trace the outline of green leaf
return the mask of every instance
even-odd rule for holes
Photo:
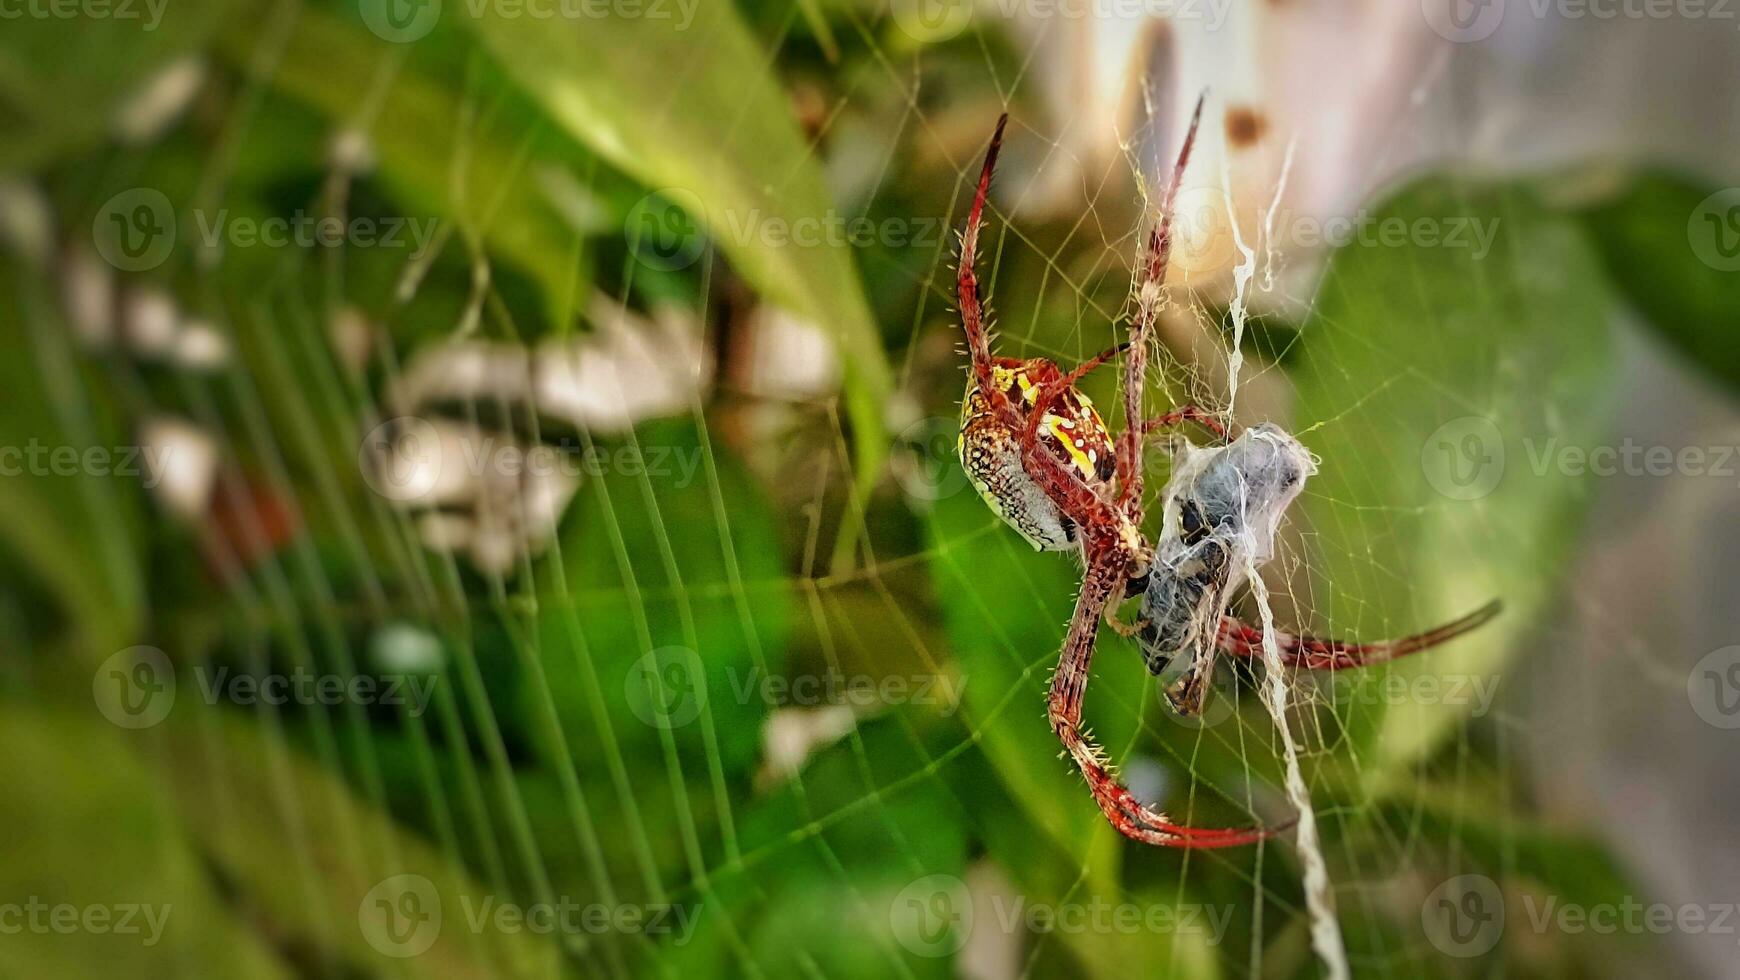
[[[8,747],[7,792],[0,795],[0,821],[7,829],[6,860],[0,863],[0,890],[10,903],[41,903],[43,928],[11,928],[0,948],[0,971],[10,976],[166,976],[287,977],[294,974],[269,943],[205,875],[201,857],[175,819],[175,803],[135,749],[146,735],[114,728],[101,721],[87,700],[78,712],[8,701],[0,715],[0,737]],[[64,906],[77,910],[79,926],[66,931],[48,928]],[[87,909],[108,919],[102,926],[84,927]],[[196,805],[208,809],[209,797]]]
[[[110,16],[21,16],[23,8],[14,8],[0,34],[0,133],[0,172],[33,169],[100,143],[113,128],[118,106],[160,67],[200,44],[223,16],[223,0],[141,2],[109,4]]]
[[[579,242],[607,219],[591,212],[564,217],[545,188],[560,186],[591,200],[577,173],[597,181],[591,161],[578,147],[543,130],[538,112],[498,79],[493,88],[473,77],[471,86],[462,90],[459,79],[429,75],[422,61],[411,59],[390,72],[382,70],[400,50],[361,28],[317,9],[304,9],[285,34],[283,51],[269,79],[275,89],[331,119],[336,132],[360,125],[380,163],[381,176],[407,203],[405,218],[418,222],[406,235],[455,222],[462,233],[444,247],[458,263],[471,261],[464,240],[476,241],[532,278],[542,294],[548,324],[566,330],[565,314],[580,302],[588,279]],[[221,39],[220,51],[240,69],[257,57],[258,21],[239,17]],[[376,90],[389,108],[372,112],[360,96]],[[411,251],[380,250],[403,266]]]
[[[1665,173],[1653,172],[1641,175],[1619,194],[1581,212],[1613,282],[1624,296],[1663,336],[1705,373],[1740,392],[1740,299],[1740,192],[1722,191]]]
[[[81,370],[70,332],[37,279],[20,270],[0,263],[0,337],[16,356],[0,358],[0,390],[8,391],[8,407],[0,416],[0,444],[19,454],[4,461],[18,472],[0,477],[0,544],[20,561],[32,586],[48,591],[78,638],[81,651],[97,660],[132,642],[145,605],[140,556],[141,518],[138,505],[140,477],[124,475],[125,462],[137,441],[122,428],[98,382]]]
[[[792,118],[787,95],[768,68],[769,55],[758,47],[730,3],[701,3],[693,6],[693,22],[669,18],[613,16],[552,21],[499,15],[493,6],[467,21],[510,74],[547,109],[554,121],[624,172],[644,182],[705,226],[739,271],[773,301],[833,332],[847,372],[846,385],[862,490],[878,471],[886,453],[882,409],[890,388],[889,368],[848,247],[835,241],[806,246],[762,233],[769,229],[798,229],[802,220],[826,219],[832,206],[813,153]],[[668,205],[649,202],[650,214],[661,214]]]
[[[1348,683],[1378,685],[1389,670],[1408,678],[1430,675],[1502,683],[1505,660],[1552,602],[1588,497],[1579,479],[1552,462],[1559,447],[1594,444],[1603,430],[1614,368],[1610,322],[1614,306],[1599,260],[1576,221],[1551,212],[1521,189],[1431,181],[1410,188],[1381,209],[1374,221],[1431,222],[1440,230],[1440,246],[1352,244],[1336,254],[1303,335],[1300,363],[1290,372],[1299,393],[1296,431],[1323,462],[1294,518],[1307,532],[1309,583],[1297,583],[1306,628],[1365,638],[1411,633],[1502,598],[1506,608],[1497,620],[1445,646],[1354,675]],[[1376,688],[1355,686],[1337,714],[1367,747],[1360,756],[1368,788],[1405,777],[1410,764],[1440,744],[1473,707],[1471,699],[1368,697]],[[1477,228],[1490,236],[1490,253],[1478,243]]]
[[[495,894],[383,814],[354,797],[339,779],[303,758],[253,724],[209,712],[194,724],[176,721],[168,729],[163,778],[169,782],[192,837],[250,907],[272,924],[274,935],[311,946],[322,959],[345,961],[360,969],[387,971],[401,965],[406,975],[422,977],[557,977],[561,951],[549,936],[470,925],[486,901],[511,902],[515,897]],[[415,894],[418,911],[441,910],[429,945],[407,958],[398,957],[411,948],[390,941],[419,942],[417,928],[392,932],[382,919],[379,933],[371,927],[393,902],[402,908],[407,894]]]

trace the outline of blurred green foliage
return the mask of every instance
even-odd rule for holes
[[[159,29],[22,22],[0,35],[0,170],[45,192],[60,230],[55,255],[9,254],[0,273],[1,445],[126,446],[150,413],[181,412],[220,433],[237,469],[293,505],[299,531],[239,577],[214,569],[208,529],[177,524],[134,482],[96,475],[5,480],[0,519],[8,833],[0,895],[173,906],[160,945],[50,935],[0,942],[0,972],[22,975],[800,975],[948,975],[953,956],[921,956],[901,929],[914,882],[996,868],[1004,889],[1037,906],[1110,901],[1229,910],[1228,932],[1020,930],[1022,963],[1044,975],[1311,975],[1297,860],[1285,844],[1198,856],[1130,847],[1105,826],[1041,720],[1041,698],[1078,582],[1069,559],[1031,553],[967,491],[916,499],[888,474],[896,371],[918,413],[948,419],[960,395],[954,361],[933,384],[923,350],[953,351],[947,237],[923,247],[795,248],[733,237],[719,215],[925,217],[951,228],[962,212],[963,172],[915,133],[957,106],[973,127],[955,143],[969,155],[1019,59],[989,30],[927,48],[866,4],[703,3],[690,30],[642,17],[564,25],[451,11],[422,39],[397,45],[371,32],[355,4],[172,3]],[[1500,674],[1556,598],[1587,493],[1575,478],[1529,472],[1517,448],[1525,437],[1591,438],[1610,406],[1613,308],[1623,300],[1732,384],[1730,279],[1710,275],[1662,214],[1686,214],[1703,194],[1653,177],[1606,205],[1573,214],[1524,187],[1427,179],[1384,202],[1382,216],[1497,220],[1491,256],[1352,243],[1334,256],[1308,322],[1257,330],[1255,364],[1286,373],[1302,438],[1325,462],[1301,510],[1299,616],[1365,635],[1413,629],[1503,596],[1507,617],[1451,649],[1373,672],[1312,713],[1310,768],[1335,876],[1359,882],[1342,910],[1360,972],[1444,975],[1541,964],[1503,946],[1470,967],[1439,955],[1419,934],[1419,894],[1448,874],[1472,871],[1598,903],[1628,888],[1597,845],[1531,818],[1508,759],[1457,704],[1374,705],[1360,689],[1391,674]],[[325,330],[334,310],[351,306],[384,323],[399,353],[445,339],[463,322],[490,339],[585,334],[594,290],[640,311],[675,301],[712,337],[742,294],[773,301],[824,327],[845,365],[841,405],[798,412],[765,449],[727,393],[608,441],[698,453],[695,482],[613,473],[585,481],[547,552],[500,579],[423,548],[409,522],[367,489],[355,459],[386,372],[341,365]],[[159,188],[181,212],[263,218],[332,205],[336,149],[356,130],[374,161],[346,180],[348,213],[440,220],[443,238],[407,299],[405,255],[377,249],[208,249],[189,218],[167,264],[123,281],[167,291],[184,310],[219,323],[237,352],[234,369],[200,377],[77,344],[57,284],[103,202],[131,187]],[[1274,737],[1241,665],[1224,664],[1226,714],[1198,727],[1165,716],[1133,648],[1108,633],[1101,641],[1087,712],[1101,740],[1188,819],[1229,824],[1282,814]],[[1053,355],[1100,349],[1128,284],[1066,220],[999,237],[988,270],[1010,346]],[[429,710],[208,704],[196,684],[211,672],[379,674],[382,629],[410,624],[439,643]],[[951,678],[961,700],[885,705],[819,742],[795,774],[770,766],[763,678],[826,675]],[[481,896],[524,905],[561,900],[693,909],[693,929],[558,936],[467,926]],[[1433,429],[1469,415],[1499,420],[1514,463],[1490,495],[1470,502],[1434,493],[1421,458]],[[183,685],[169,722],[137,732],[111,726],[91,704],[108,659],[137,642],[167,650]],[[447,922],[425,952],[395,959],[370,940],[379,884],[405,874],[425,878]],[[185,117],[148,142],[117,140],[112,122],[155,70],[191,53],[206,75]],[[631,230],[646,201],[700,202],[705,260],[671,269],[634,261]],[[837,200],[840,160],[794,108],[809,98],[840,130],[892,134],[874,191]]]

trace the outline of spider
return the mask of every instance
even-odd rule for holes
[[[993,357],[975,272],[976,251],[988,191],[1008,119],[1000,117],[988,148],[961,242],[957,295],[970,361],[958,448],[963,466],[988,506],[1039,551],[1079,551],[1086,570],[1047,698],[1048,720],[1109,822],[1128,838],[1159,846],[1198,849],[1240,846],[1267,838],[1289,826],[1219,829],[1187,827],[1137,799],[1116,777],[1104,752],[1080,727],[1082,703],[1101,618],[1139,639],[1150,670],[1157,674],[1180,652],[1192,655],[1186,674],[1167,694],[1184,713],[1199,709],[1216,651],[1248,657],[1261,654],[1263,632],[1224,613],[1231,593],[1244,581],[1229,544],[1261,516],[1269,532],[1300,488],[1308,469],[1292,452],[1298,444],[1274,426],[1260,426],[1234,440],[1214,414],[1191,404],[1140,422],[1149,333],[1160,309],[1170,248],[1173,200],[1192,151],[1203,108],[1199,98],[1141,257],[1129,340],[1066,372],[1049,359]],[[1152,433],[1191,421],[1211,431],[1225,444],[1188,484],[1170,484],[1159,558],[1144,538],[1142,446]],[[1360,643],[1281,633],[1276,636],[1285,665],[1309,669],[1348,669],[1422,650],[1469,631],[1497,614],[1493,604],[1452,623],[1405,639]],[[1115,439],[1090,400],[1075,387],[1082,376],[1122,354],[1124,429]],[[1142,595],[1142,619],[1126,628],[1112,615],[1118,602]],[[1275,485],[1247,480],[1261,460]],[[1251,549],[1251,558],[1266,557],[1266,547]]]

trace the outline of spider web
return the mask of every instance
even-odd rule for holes
[[[266,360],[315,369],[303,379],[238,370],[219,383],[188,381],[168,397],[249,459],[278,494],[333,533],[322,544],[361,573],[340,581],[305,537],[229,583],[223,647],[360,671],[364,624],[427,623],[448,654],[429,715],[372,716],[357,707],[256,715],[268,772],[251,775],[224,722],[204,725],[200,751],[216,764],[208,796],[227,824],[261,805],[289,830],[281,855],[314,910],[331,901],[322,870],[335,862],[388,879],[442,855],[491,894],[551,905],[578,891],[608,905],[698,902],[700,930],[688,945],[641,933],[560,944],[560,959],[589,974],[690,973],[717,953],[722,973],[831,975],[844,962],[905,977],[955,968],[1039,976],[1068,968],[1118,973],[1115,956],[1143,954],[1152,936],[999,929],[983,905],[1000,890],[1061,909],[1103,902],[1228,907],[1243,945],[1158,943],[1165,974],[1310,973],[1297,854],[1285,837],[1241,852],[1150,853],[1117,839],[1065,763],[1043,749],[1042,697],[1079,571],[1062,555],[1033,555],[968,492],[923,499],[885,478],[868,499],[853,490],[848,428],[831,396],[780,405],[792,453],[811,456],[805,492],[780,492],[781,575],[756,579],[740,542],[746,502],[771,492],[744,479],[714,405],[698,393],[682,419],[699,449],[702,514],[677,525],[652,475],[587,484],[564,521],[590,507],[585,544],[562,532],[506,574],[479,574],[453,552],[429,548],[405,512],[293,463],[356,444],[358,422],[386,415],[379,390],[346,373],[322,343],[326,310],[281,291],[241,312]],[[1462,338],[1425,328],[1401,341],[1350,320],[1361,296],[1301,297],[1309,332],[1286,339],[1232,297],[1231,334],[1220,329],[1226,295],[1196,296],[1187,270],[1175,283],[1150,388],[1152,405],[1200,399],[1251,424],[1273,414],[1321,454],[1326,475],[1292,511],[1279,557],[1261,573],[1279,626],[1359,639],[1406,635],[1468,610],[1509,579],[1428,569],[1391,553],[1435,532],[1443,564],[1483,560],[1497,540],[1527,553],[1507,514],[1433,525],[1441,500],[1418,492],[1389,506],[1343,489],[1425,482],[1418,460],[1360,448],[1393,445],[1389,424],[1371,411],[1398,392],[1446,418],[1485,413],[1527,384],[1495,358],[1473,383],[1421,373],[1418,349],[1452,359]],[[868,55],[817,128],[818,157],[838,122],[879,111],[877,91],[903,106],[861,206],[871,215],[911,154],[942,154],[953,180],[946,225],[959,227],[983,146],[952,135],[989,129],[992,108],[1015,112],[1010,163],[993,196],[981,278],[1000,317],[997,350],[1077,362],[1119,338],[1141,213],[1130,205],[1170,156],[1176,132],[1144,122],[1111,159],[1089,160],[1052,137],[1032,95],[1061,25],[1022,38],[974,30],[948,51],[900,49],[885,14],[846,7],[843,17]],[[1457,799],[1474,792],[1508,807],[1508,715],[1438,723],[1432,747],[1400,762],[1369,732],[1396,725],[1372,692],[1381,678],[1480,672],[1484,660],[1431,651],[1366,683],[1290,674],[1284,678],[1339,915],[1360,925],[1347,951],[1357,971],[1414,973],[1439,955],[1421,930],[1419,892],[1459,869],[1470,840]],[[619,622],[640,663],[674,635],[703,661],[718,618],[759,674],[916,670],[932,678],[966,676],[958,705],[873,704],[810,746],[803,766],[752,786],[716,713],[730,694],[710,688],[690,723],[629,732],[604,706],[621,656],[589,645],[593,623]],[[1267,823],[1282,817],[1282,742],[1253,695],[1263,671],[1223,657],[1208,717],[1194,724],[1171,718],[1129,645],[1103,630],[1085,710],[1128,779],[1188,822]],[[950,238],[918,263],[864,254],[866,276],[912,287],[911,322],[885,324],[904,396],[947,419],[961,389]],[[963,947],[938,956],[911,936],[911,888],[939,875],[963,884],[978,914]],[[1058,166],[1081,175],[1079,219],[1023,218],[1021,185]],[[354,805],[309,794],[299,759],[347,778],[358,800],[399,814],[427,836],[410,846]],[[492,971],[514,972],[549,960],[449,927],[442,936]],[[822,895],[851,922],[847,946],[819,946],[788,915]],[[366,132],[389,101],[404,49],[388,49],[351,125]],[[308,930],[338,950],[355,951],[351,907],[309,912]],[[714,281],[732,274],[710,249],[696,268],[699,324],[720,320]],[[1224,168],[1223,106],[1212,99],[1193,176]],[[715,533],[719,572],[695,583],[681,557],[697,528]],[[775,63],[806,33],[795,7],[769,40]],[[344,264],[284,270],[343,295]],[[1399,366],[1376,383],[1339,365],[1389,358]],[[695,678],[659,669],[645,673],[651,697]],[[1479,828],[1502,856],[1511,825],[1502,812]],[[486,286],[471,297],[485,320],[508,318]],[[784,595],[788,626],[761,620],[767,594]],[[208,160],[201,186],[223,187],[232,159]],[[414,352],[391,342],[381,350],[390,378]],[[1099,405],[1116,405],[1109,370],[1089,383]],[[669,92],[647,94],[649,114],[681,96],[681,67]],[[611,441],[637,449],[660,436],[638,427]],[[976,630],[982,659],[960,663],[956,648]],[[971,99],[931,94],[945,70]],[[515,409],[482,401],[462,408],[473,419]],[[258,544],[270,530],[249,516],[238,537]],[[1431,296],[1428,254],[1417,259],[1417,293]],[[1046,813],[1026,812],[1059,785],[1069,789]],[[917,464],[946,475],[950,463],[921,449]],[[625,300],[641,272],[631,258],[620,275]],[[491,683],[510,664],[520,697]],[[1479,297],[1510,285],[1476,279],[1467,288]],[[165,738],[160,765],[186,764]],[[252,110],[244,99],[232,121],[244,133]],[[1006,593],[972,587],[981,576],[1012,587]],[[544,780],[525,780],[535,745]],[[1152,452],[1157,497],[1166,453]],[[912,819],[914,798],[941,816]],[[473,138],[458,125],[456,153]]]

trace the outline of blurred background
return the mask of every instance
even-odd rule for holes
[[[1369,975],[1625,976],[1653,962],[1693,976],[1740,975],[1740,771],[1731,763],[1740,722],[1740,169],[1740,7],[1685,0],[0,0],[0,868],[0,973],[9,976],[1270,976]],[[1198,96],[1207,93],[1202,136],[1178,195],[1178,242],[1148,390],[1151,411],[1190,401],[1292,430],[1321,461],[1264,572],[1279,627],[1366,639],[1409,634],[1501,597],[1505,614],[1470,637],[1383,668],[1286,678],[1292,731],[1322,839],[1341,957],[1315,952],[1295,836],[1195,854],[1133,845],[1108,827],[1046,726],[1042,699],[1081,576],[1070,556],[1034,553],[983,505],[954,458],[965,363],[953,304],[956,240],[996,116],[1012,115],[980,254],[1002,354],[1078,362],[1125,336],[1134,255]],[[1172,716],[1131,643],[1103,630],[1085,717],[1133,789],[1187,823],[1232,827],[1287,819],[1282,740],[1255,693],[1262,667],[1224,657],[1204,716]],[[1084,384],[1119,429],[1114,371]],[[1156,502],[1176,442],[1148,454]]]

